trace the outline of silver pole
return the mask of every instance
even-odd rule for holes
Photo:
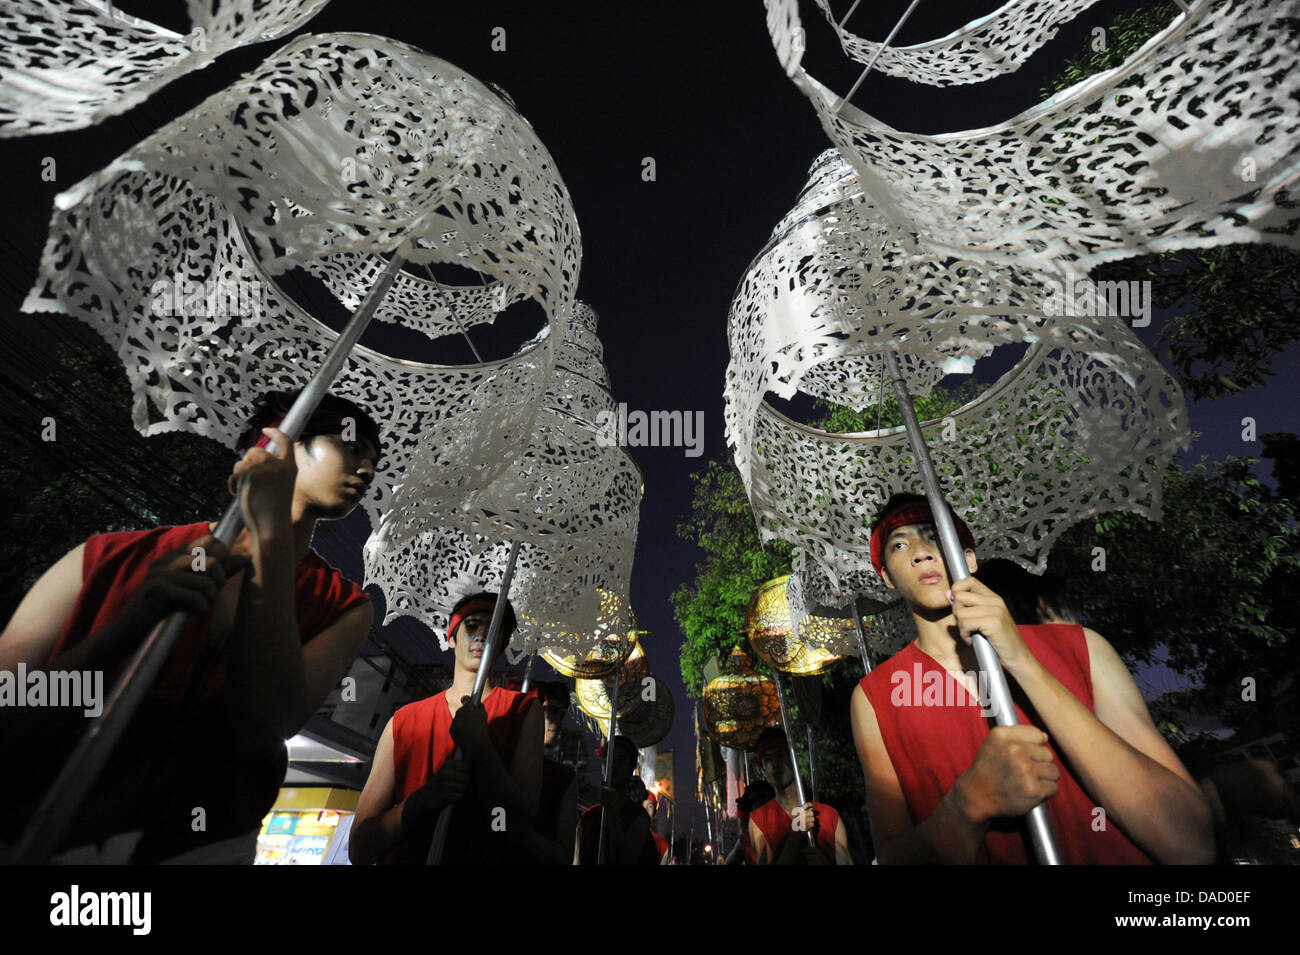
[[[872,667],[862,624],[861,614],[856,597],[852,605],[853,618],[857,641],[865,672],[870,674]]]
[[[954,583],[970,576],[952,516],[944,499],[911,398],[894,353],[886,350],[885,355],[899,407],[930,506],[950,579]],[[978,663],[988,683],[989,695],[996,723],[1001,726],[1019,725],[1009,687],[995,649],[983,635],[975,632],[972,642]],[[1062,860],[1045,801],[1034,807],[1027,816],[1030,835],[1040,864],[1061,865]]]
[[[90,724],[33,814],[14,852],[14,864],[41,864],[54,852],[185,628],[190,615],[185,611],[175,611],[158,623],[136,651],[113,688],[101,716]],[[294,402],[279,427],[292,442],[296,440],[322,400],[392,284],[403,263],[402,256],[393,255],[359,307],[331,347],[322,364]],[[243,528],[238,494],[212,532],[216,540],[228,547],[234,544]],[[273,441],[267,448],[273,454],[276,449]]]
[[[790,721],[779,669],[772,667],[778,698],[783,730],[787,740],[787,748],[794,778],[799,805],[803,806],[808,802],[805,792],[801,775],[798,765],[796,751],[794,747]],[[807,830],[806,834],[810,845],[815,843],[815,837],[813,832]]]
[[[469,699],[469,705],[477,705],[480,701],[487,684],[493,663],[501,644],[500,633],[519,548],[519,542],[516,538],[511,543],[506,568],[490,622],[488,635]],[[434,836],[426,860],[426,865],[440,865],[449,831],[453,807],[447,806],[440,813],[436,824]],[[450,758],[456,760],[464,759],[463,754],[457,747]]]
[[[615,748],[614,743],[617,726],[617,714],[619,679],[620,674],[616,672],[611,693],[611,708],[604,775],[604,786],[609,787],[611,783]],[[608,865],[607,859],[608,823],[608,808],[602,805],[601,820],[598,848],[598,865]]]
[[[833,112],[838,113],[856,92],[874,67],[875,63],[916,8],[921,0],[914,0],[882,43],[875,54],[869,62],[863,72],[847,93],[836,106]]]
[[[528,657],[522,684],[521,691],[526,694],[530,690],[534,665],[537,653],[537,648],[535,644]]]
[[[811,798],[815,803],[817,794],[814,749],[814,733],[812,725],[810,723],[806,728],[808,754],[810,769],[810,784]]]

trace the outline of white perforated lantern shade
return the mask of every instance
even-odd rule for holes
[[[942,86],[976,83],[1016,70],[1056,34],[1059,27],[1098,0],[1011,0],[996,10],[942,37],[905,46],[885,47],[882,43],[866,40],[846,25],[850,19],[867,24],[878,23],[877,8],[854,5],[852,19],[843,8],[836,15],[828,0],[813,0],[835,33],[846,56],[881,73],[924,84]],[[793,0],[789,3],[768,3],[770,14],[778,18],[795,7]],[[788,24],[782,32],[791,37]]]
[[[1166,463],[1189,439],[1180,389],[1131,331],[1112,315],[1046,315],[1041,308],[1044,274],[932,259],[874,207],[843,160],[831,153],[818,158],[803,195],[741,281],[728,319],[731,354],[724,393],[727,436],[762,537],[792,543],[812,601],[842,608],[854,597],[888,598],[869,561],[869,522],[892,493],[922,488],[903,428],[852,435],[830,434],[787,419],[764,401],[768,391],[789,398],[801,391],[861,410],[892,390],[884,371],[884,351],[895,351],[909,392],[922,396],[953,367],[968,370],[998,344],[1028,343],[1026,354],[996,384],[967,406],[923,427],[945,493],[978,534],[983,557],[1004,556],[1041,571],[1052,542],[1075,521],[1116,509],[1158,517],[1160,483]]]
[[[1300,91],[1300,38],[1289,32],[1296,5],[1275,0],[1188,0],[1189,9],[1116,68],[1091,77],[999,125],[927,136],[899,131],[857,109],[805,71],[797,0],[766,0],[768,26],[781,64],[812,104],[829,139],[856,168],[877,206],[936,256],[1083,275],[1102,262],[1141,254],[1244,242],[1273,242],[1296,248],[1298,215],[1279,201],[1300,177],[1300,116],[1293,106]],[[968,54],[939,42],[937,59],[926,60],[918,50],[890,52],[900,69],[884,69],[923,82],[975,82],[1003,72],[1039,45],[1052,27],[1076,15],[1081,4],[1012,2],[961,37]],[[997,37],[999,55],[993,69],[977,53]]]
[[[444,514],[458,516],[469,493],[490,485],[530,446],[538,411],[556,387],[555,348],[571,318],[580,257],[579,234],[568,192],[531,126],[494,92],[448,63],[406,45],[366,35],[300,36],[245,77],[160,130],[103,170],[58,197],[37,283],[24,308],[72,314],[89,324],[117,350],[133,386],[135,424],[146,433],[186,429],[234,446],[262,392],[302,386],[338,335],[305,313],[276,288],[272,276],[292,267],[340,262],[338,257],[400,254],[416,262],[448,262],[476,270],[517,296],[529,296],[546,312],[549,331],[506,360],[446,368],[404,361],[358,347],[331,389],[369,408],[385,433],[383,466],[363,504],[376,528],[384,525],[400,482],[419,484],[425,530]],[[172,307],[171,288],[220,288],[253,288],[255,309]],[[410,584],[405,567],[375,559],[382,547],[366,546],[367,581],[398,597]],[[611,586],[609,573],[591,585]],[[550,554],[534,566],[556,564]],[[619,541],[607,547],[618,559]]]
[[[745,626],[751,649],[767,664],[788,673],[804,676],[819,674],[840,663],[844,656],[829,651],[824,647],[829,641],[810,643],[802,639],[802,633],[795,625],[786,596],[789,574],[764,582],[755,589],[746,611]],[[829,628],[841,623],[851,631],[853,626],[852,619],[808,621],[805,617],[806,629]]]
[[[549,648],[583,654],[607,635],[628,624],[629,608],[627,601],[643,485],[641,472],[622,448],[609,446],[594,419],[613,408],[595,329],[595,311],[578,302],[567,324],[550,385],[524,451],[487,486],[465,489],[461,504],[454,512],[429,506],[417,480],[400,487],[370,548],[372,564],[401,579],[399,598],[390,603],[389,615],[414,614],[439,630],[456,598],[477,589],[497,590],[503,577],[509,541],[519,541],[520,549],[510,595],[522,624],[512,643],[515,652]]]
[[[789,399],[800,392],[861,411],[893,393],[883,352],[894,351],[911,394],[924,397],[948,373],[969,371],[998,345],[1037,341],[1127,360],[1138,345],[1109,314],[1104,297],[1097,308],[1074,309],[1073,288],[1025,268],[1006,268],[934,257],[885,216],[863,190],[858,173],[832,149],[818,157],[798,201],[748,268],[733,298],[728,325],[730,355],[725,384],[725,423],[742,475],[746,475],[759,407],[768,392]],[[1059,290],[1060,305],[1069,297],[1071,315],[1058,314],[1050,294]]]
[[[494,93],[449,64],[402,44],[372,36],[301,36],[245,77],[155,133],[105,169],[58,196],[36,286],[23,305],[28,310],[66,312],[88,323],[118,351],[133,385],[135,425],[145,431],[188,430],[234,445],[260,392],[302,386],[336,335],[278,292],[271,275],[343,250],[392,253],[468,263],[537,299],[560,337],[577,275],[578,233],[567,191],[530,125]],[[366,504],[373,520],[387,506],[397,473],[428,465],[423,491],[440,506],[459,506],[462,488],[487,484],[524,445],[553,371],[552,342],[545,340],[504,361],[450,369],[395,360],[359,348],[334,389],[369,407],[385,428],[385,470]],[[253,289],[252,313],[184,306],[177,315],[170,289],[220,288]],[[499,217],[484,216],[481,209],[521,189],[525,198]],[[377,131],[394,147],[377,153],[370,137]]]
[[[0,137],[62,132],[89,126],[134,107],[174,79],[207,66],[225,51],[291,33],[321,10],[329,0],[187,0],[192,30],[185,36],[117,10],[110,0],[0,0]]]
[[[1158,518],[1162,475],[1173,454],[1187,445],[1187,421],[1180,390],[1148,352],[1136,348],[1125,364],[1066,349],[1034,346],[1027,357],[980,397],[943,419],[922,426],[946,498],[973,529],[982,558],[1004,557],[1041,572],[1052,542],[1074,522],[1105,512],[1126,511]],[[870,521],[893,493],[919,489],[920,477],[903,427],[850,435],[831,434],[793,422],[764,404],[758,415],[748,490],[763,539],[783,539],[804,552],[795,569],[816,565],[825,575],[811,575],[805,583],[815,602],[840,607],[855,595],[887,601],[887,590],[870,565]]]

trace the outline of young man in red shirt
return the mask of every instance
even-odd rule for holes
[[[1182,764],[1154,726],[1134,682],[1116,652],[1099,634],[1076,625],[1016,626],[999,596],[973,576],[951,584],[927,502],[916,495],[895,495],[878,516],[871,539],[871,560],[887,585],[906,599],[919,636],[906,648],[865,677],[852,696],[854,738],[865,777],[873,841],[881,863],[1023,863],[1032,859],[1022,816],[1046,799],[1064,860],[1074,864],[1209,863],[1214,856],[1209,807]],[[970,639],[981,632],[997,651],[1010,684],[1021,726],[992,728]],[[954,514],[970,573],[977,571],[973,534]]]
[[[819,802],[800,804],[786,736],[781,728],[771,727],[761,734],[755,744],[755,757],[764,778],[774,789],[775,797],[749,812],[748,833],[757,865],[835,864],[852,865],[844,824],[833,807]]]
[[[609,785],[603,786],[599,803],[585,811],[579,821],[574,856],[574,865],[599,865],[601,816],[608,812],[605,863],[612,865],[658,865],[660,860],[651,832],[651,821],[641,804],[629,796],[629,787],[634,775],[639,754],[635,744],[627,737],[616,735],[613,741],[614,749],[613,762]]]
[[[671,847],[667,839],[661,834],[654,830],[659,802],[658,793],[647,789],[642,803],[643,807],[651,819],[651,835],[659,855],[659,864],[664,865],[670,864]]]
[[[491,618],[498,596],[485,592],[462,599],[452,610],[447,639],[455,654],[454,680],[447,691],[400,708],[384,728],[374,756],[371,771],[358,803],[348,849],[353,864],[425,864],[440,813],[454,812],[440,864],[453,865],[486,865],[520,861],[531,851],[542,775],[543,716],[536,697],[490,685],[477,705],[468,702],[485,648]],[[515,613],[506,603],[499,652],[516,628]]]
[[[204,861],[251,861],[260,820],[273,803],[288,762],[283,740],[301,729],[346,671],[371,626],[372,611],[365,593],[323,562],[309,547],[317,520],[340,519],[356,506],[373,478],[380,445],[378,428],[363,410],[342,398],[327,395],[295,444],[276,429],[295,396],[273,393],[264,400],[242,445],[248,450],[233,471],[246,528],[229,553],[215,542],[212,523],[94,536],[56,562],[33,586],[0,636],[0,671],[101,672],[107,689],[141,641],[173,610],[190,611],[190,621],[66,837],[62,848],[77,847],[103,861],[154,862],[202,849]],[[0,734],[6,762],[20,769],[13,803],[1,809],[4,842],[14,838],[86,726],[80,710],[2,708]],[[253,445],[264,436],[275,440],[277,453]]]

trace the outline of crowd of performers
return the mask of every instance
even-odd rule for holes
[[[296,443],[276,429],[294,396],[277,392],[264,400],[230,479],[247,527],[233,548],[221,547],[210,523],[94,535],[53,564],[29,591],[0,636],[0,670],[12,675],[102,672],[110,687],[144,637],[172,610],[192,613],[184,634],[58,850],[60,861],[150,862],[251,862],[261,821],[275,801],[288,762],[283,740],[299,731],[339,684],[370,630],[373,614],[368,596],[310,549],[315,522],[345,517],[362,498],[382,455],[381,429],[361,407],[335,396],[326,397]],[[871,560],[884,582],[907,602],[917,638],[866,676],[852,695],[852,733],[865,778],[872,858],[852,858],[843,820],[831,805],[800,802],[785,734],[774,727],[759,737],[754,755],[761,773],[737,803],[741,834],[726,861],[733,864],[1012,863],[1031,862],[1023,816],[1045,799],[1066,863],[1207,863],[1216,859],[1215,830],[1238,797],[1294,810],[1294,799],[1277,778],[1244,795],[1210,779],[1197,783],[1158,731],[1126,666],[1104,638],[1043,604],[1003,599],[991,573],[950,584],[925,499],[899,494],[877,516],[871,540]],[[577,774],[554,757],[568,698],[489,686],[478,705],[468,702],[498,597],[483,592],[463,599],[451,611],[447,639],[456,659],[450,689],[398,709],[383,730],[355,816],[349,849],[353,863],[424,864],[436,842],[441,864],[665,864],[673,852],[653,826],[656,800],[636,775],[637,749],[616,735],[609,774],[592,806],[579,816]],[[87,724],[80,708],[0,705],[0,760],[14,771],[0,798],[0,847],[12,846]],[[970,638],[977,631],[992,641],[1011,682],[1021,725],[990,729]],[[972,530],[956,518],[971,573],[979,572]],[[503,609],[503,645],[517,624],[508,603]]]

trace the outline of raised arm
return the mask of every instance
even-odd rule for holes
[[[1214,857],[1212,822],[1209,804],[1154,726],[1138,691],[1122,660],[1100,635],[1085,629],[1095,708],[1090,711],[1032,655],[1000,598],[974,577],[953,584],[953,608],[963,640],[977,630],[990,639],[1006,670],[1026,694],[1084,788],[1106,811],[1108,823],[1117,824],[1128,837],[1160,863],[1208,864]]]
[[[1154,725],[1140,693],[1122,660],[1103,636],[1085,628],[1094,696],[1093,712],[1040,666],[1016,676],[1084,787],[1106,811],[1107,824],[1114,824],[1159,862],[1170,864],[1209,864],[1214,858],[1212,815],[1206,798]]]

